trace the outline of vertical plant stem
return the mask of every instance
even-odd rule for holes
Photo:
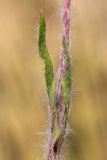
[[[69,51],[70,33],[70,16],[71,0],[64,0],[63,18],[62,31],[62,45],[61,52],[60,63],[57,76],[58,76],[57,78],[55,94],[55,98],[56,104],[55,102],[56,112],[58,113],[50,113],[51,117],[51,126],[53,126],[53,123],[57,125],[53,127],[53,133],[51,130],[49,141],[48,156],[47,160],[60,160],[61,150],[66,130],[67,118],[68,117],[69,105],[70,93],[71,89],[70,65]],[[64,91],[64,86],[67,89],[70,91]],[[65,102],[66,96],[68,100],[68,102]],[[69,86],[66,86],[67,84],[68,83]],[[69,62],[66,60],[69,59]],[[68,88],[66,87],[70,87],[70,88]],[[67,77],[68,76],[70,77]]]
[[[70,55],[70,16],[71,0],[64,0],[63,18],[62,25],[62,45],[61,50],[60,63],[58,71],[58,74],[54,78],[52,62],[47,49],[46,42],[45,34],[46,30],[46,26],[45,17],[41,14],[40,19],[39,26],[40,24],[39,33],[39,41],[38,46],[39,44],[39,53],[45,64],[45,77],[46,81],[47,91],[49,98],[49,119],[50,123],[49,128],[48,143],[47,156],[47,160],[60,160],[61,155],[61,151],[66,131],[67,120],[68,118],[69,106],[71,91],[71,74]]]

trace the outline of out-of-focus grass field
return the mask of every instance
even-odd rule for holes
[[[43,132],[46,132],[48,128],[48,121],[47,108],[48,102],[46,92],[43,68],[43,63],[38,54],[37,40],[38,36],[38,21],[41,8],[45,12],[47,20],[47,40],[48,46],[53,62],[56,71],[59,62],[60,46],[61,12],[62,0],[15,0],[0,0],[0,160],[44,160],[44,153],[46,145],[46,136]],[[69,121],[70,127],[74,129],[65,145],[66,150],[63,155],[66,160],[107,160],[107,4],[106,0],[74,0],[72,8],[72,22],[71,51],[73,59],[72,60],[72,78],[73,82],[72,105],[69,117]]]

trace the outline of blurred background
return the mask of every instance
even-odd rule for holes
[[[38,48],[37,44],[38,34],[38,23],[40,10],[44,10],[47,21],[47,43],[54,66],[55,73],[57,69],[59,61],[61,38],[61,20],[63,0],[0,0],[0,160],[44,160],[46,154],[48,119],[47,107],[48,105],[48,100],[46,92],[44,76],[43,63],[38,54]],[[64,145],[64,151],[62,156],[62,160],[107,160],[107,83],[107,0],[76,0],[72,2],[71,50],[72,58],[72,78],[73,82],[71,104],[71,108],[69,116],[69,125],[72,130],[66,138],[66,142]]]

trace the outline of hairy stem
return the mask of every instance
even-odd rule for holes
[[[70,54],[70,44],[69,46],[70,40],[70,16],[71,0],[64,0],[63,18],[62,27],[62,44],[60,60],[59,68],[56,77],[54,77],[53,70],[52,62],[47,49],[45,37],[46,27],[45,19],[44,15],[40,16],[39,40],[39,53],[45,64],[45,76],[47,88],[47,90],[49,98],[49,119],[50,123],[49,128],[48,149],[47,154],[47,160],[60,160],[61,155],[61,151],[66,131],[67,120],[68,118],[69,106],[71,90],[71,73]]]
[[[60,63],[58,71],[58,75],[56,85],[55,92],[55,104],[57,117],[56,118],[54,113],[50,113],[51,117],[51,126],[49,127],[53,126],[53,123],[55,123],[55,119],[57,118],[57,124],[58,125],[54,126],[53,133],[51,130],[50,132],[49,145],[48,152],[48,156],[47,160],[58,160],[60,159],[61,149],[63,143],[64,137],[66,130],[67,119],[68,115],[69,107],[69,103],[71,88],[71,72],[70,67],[69,48],[69,43],[70,21],[70,7],[71,1],[69,0],[65,0],[64,3],[63,23],[62,32],[62,47],[61,52]]]

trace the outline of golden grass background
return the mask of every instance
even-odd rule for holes
[[[48,127],[48,117],[47,110],[48,100],[47,100],[42,60],[39,58],[37,42],[38,34],[38,21],[41,8],[45,12],[47,20],[47,40],[48,46],[53,62],[56,71],[59,62],[60,46],[61,12],[62,0],[53,1],[45,0],[0,0],[0,160],[44,160],[44,153],[46,142],[46,136],[44,133],[39,136],[39,132],[45,132]],[[71,41],[72,67],[73,90],[72,97],[72,108],[69,115],[69,121],[70,127],[74,129],[65,146],[66,150],[63,155],[66,160],[107,160],[107,83],[107,4],[106,0],[74,0],[72,8],[72,30]]]

